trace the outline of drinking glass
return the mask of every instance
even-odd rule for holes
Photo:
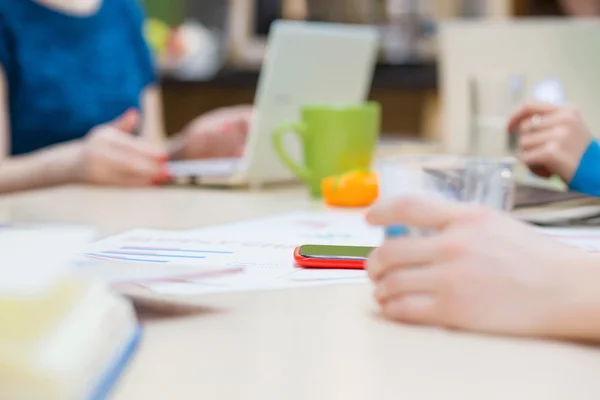
[[[507,132],[507,126],[509,115],[526,99],[526,89],[525,78],[519,74],[488,73],[470,76],[469,84],[470,128],[469,153],[473,155],[492,157],[497,157],[515,153],[517,149],[518,135]]]
[[[429,156],[399,157],[381,160],[376,167],[378,175],[381,198],[395,198],[409,195],[413,195],[481,205],[499,210],[509,210],[513,207],[515,188],[514,169],[517,161],[512,157],[488,158],[473,156],[461,156],[447,155]],[[408,233],[428,233],[403,226],[393,226],[386,229],[386,236],[396,236]]]

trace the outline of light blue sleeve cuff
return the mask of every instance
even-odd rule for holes
[[[569,188],[574,191],[594,196],[600,197],[600,144],[594,139],[589,145],[582,157],[578,167],[569,185]]]

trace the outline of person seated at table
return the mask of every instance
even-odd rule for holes
[[[388,239],[372,253],[368,261],[368,274],[375,284],[375,295],[384,317],[407,323],[478,332],[532,337],[586,340],[600,340],[600,256],[560,243],[503,213],[463,203],[454,203],[437,200],[407,197],[402,199],[379,202],[367,214],[367,220],[375,226],[389,226],[401,224],[437,232],[429,236],[409,236]]]
[[[0,193],[77,182],[107,185],[142,186],[160,183],[169,179],[166,164],[167,159],[222,157],[239,156],[244,143],[252,108],[243,106],[221,109],[200,117],[164,144],[160,93],[150,51],[143,37],[144,14],[137,0],[5,0],[0,3]]]
[[[597,140],[593,138],[586,126],[578,110],[571,106],[559,106],[542,103],[532,103],[521,106],[511,117],[508,127],[508,131],[519,135],[519,144],[522,161],[534,172],[546,178],[555,173],[566,182],[571,190],[596,196],[600,196],[600,146]]]

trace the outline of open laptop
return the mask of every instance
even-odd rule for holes
[[[282,122],[299,121],[301,105],[316,103],[343,103],[364,101],[368,95],[379,50],[379,37],[377,28],[369,26],[280,20],[271,26],[267,44],[267,53],[261,70],[254,104],[255,108],[243,157],[239,159],[214,159],[171,163],[171,171],[177,179],[191,179],[200,184],[259,187],[269,183],[290,181],[296,178],[279,159],[272,147],[272,134]],[[301,144],[290,134],[290,139],[286,144],[287,151],[298,160],[302,159]]]
[[[453,153],[464,153],[469,151],[470,112],[469,95],[469,78],[476,74],[517,74],[525,78],[526,98],[555,103],[569,103],[578,106],[590,130],[596,135],[600,135],[600,115],[598,111],[600,87],[600,24],[595,20],[535,19],[514,20],[450,21],[441,24],[440,37],[441,88],[444,119],[442,138],[444,150]]]

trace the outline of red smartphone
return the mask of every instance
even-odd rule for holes
[[[364,269],[365,263],[368,256],[374,249],[374,247],[358,246],[311,245],[303,245],[296,248],[294,252],[294,258],[297,265],[306,268],[344,269]]]

